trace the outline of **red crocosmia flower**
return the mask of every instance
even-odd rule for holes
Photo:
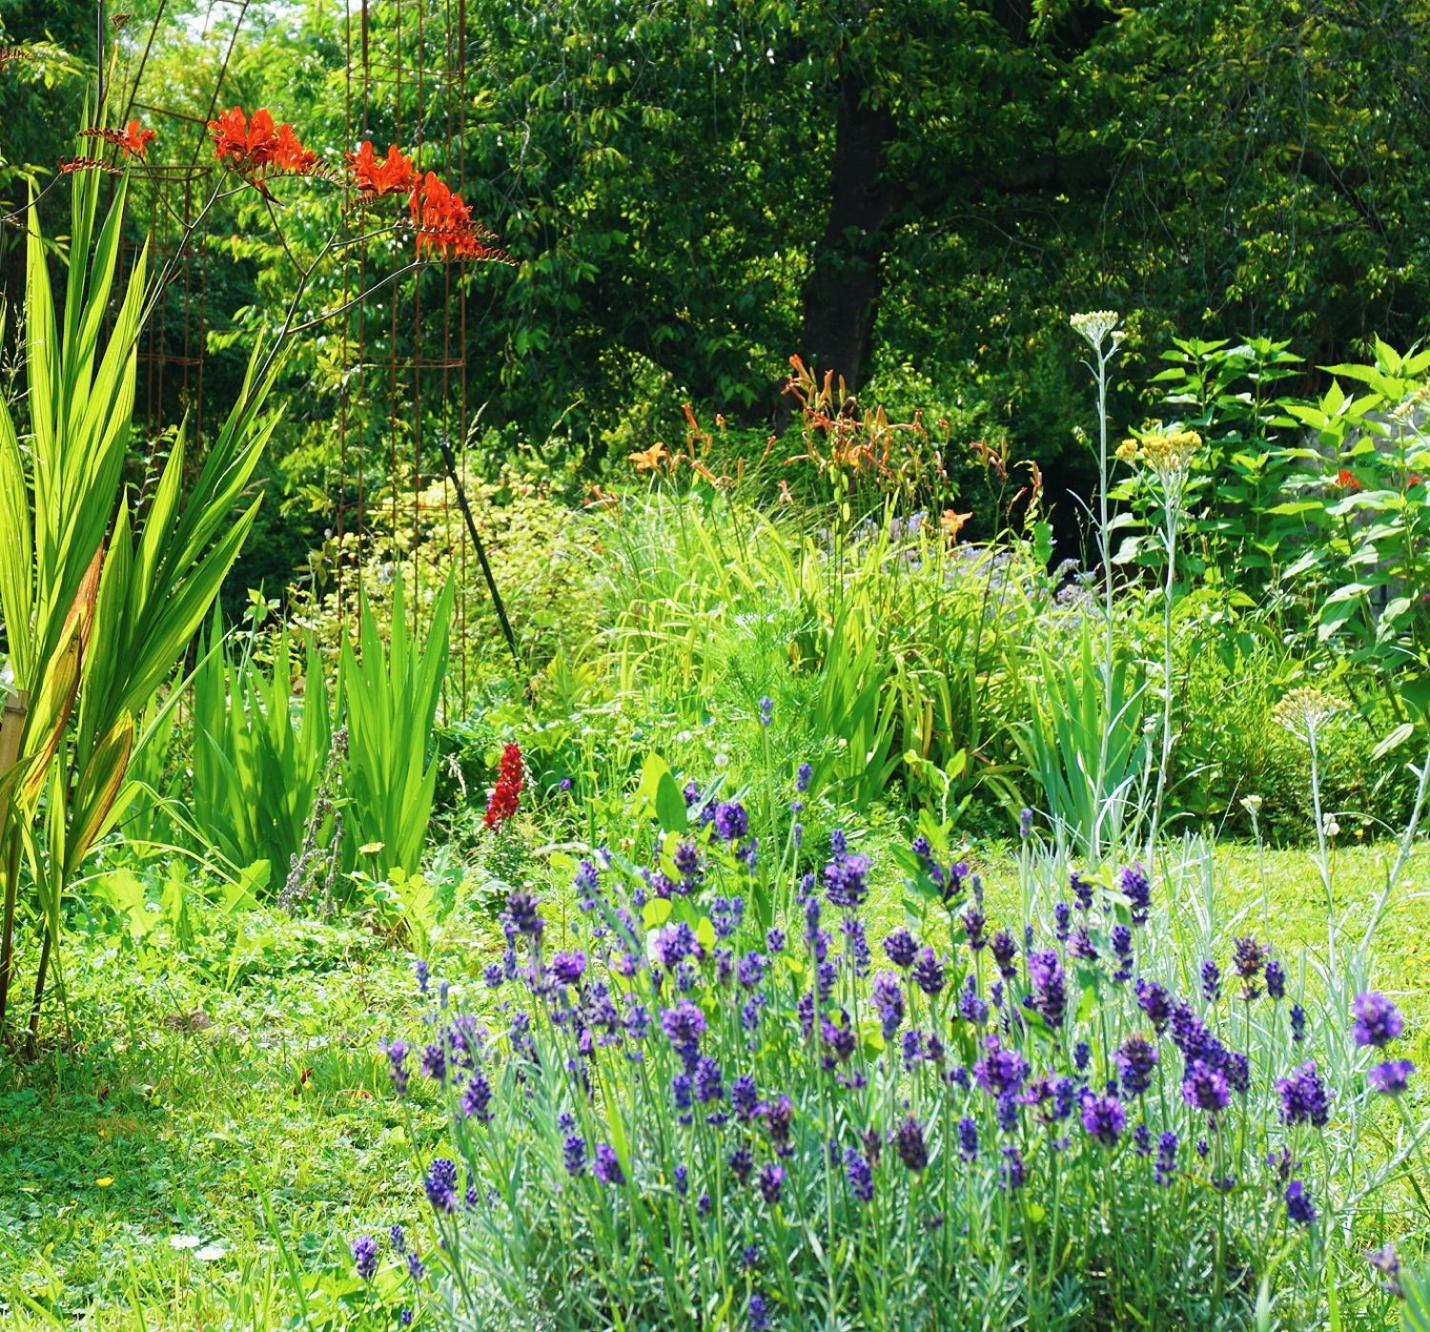
[[[240,174],[250,178],[267,168],[302,174],[311,170],[317,164],[317,154],[303,147],[290,123],[276,125],[270,111],[262,108],[254,112],[251,120],[245,116],[241,108],[236,106],[216,120],[207,123],[219,162],[225,162]]]
[[[267,165],[271,161],[278,142],[278,132],[270,112],[265,109],[256,110],[250,122],[240,107],[235,106],[218,119],[208,122],[208,130],[215,144],[216,155],[219,161],[228,163],[237,170],[248,171]]]
[[[1409,476],[1407,484],[1410,488],[1424,483],[1424,479],[1420,474],[1412,472]]]
[[[146,154],[148,143],[156,139],[156,132],[151,129],[143,128],[137,119],[130,119],[120,139],[120,145],[126,155],[133,155],[143,158]]]
[[[468,205],[430,170],[415,186],[409,199],[411,219],[416,232],[416,253],[420,260],[425,250],[439,257],[478,261],[513,263],[508,254],[490,243],[496,239],[494,233],[473,220]]]
[[[277,142],[273,152],[272,161],[274,166],[281,170],[302,174],[311,170],[317,163],[317,152],[306,149],[298,139],[290,124],[286,122],[278,127]]]
[[[495,828],[510,818],[517,812],[520,794],[524,786],[524,768],[521,750],[517,744],[507,744],[504,748],[499,767],[498,779],[488,803],[484,818],[485,827]]]
[[[353,181],[364,199],[375,199],[388,194],[412,190],[417,186],[418,177],[412,160],[403,154],[396,144],[389,145],[385,159],[377,159],[371,140],[364,140],[356,153],[346,154]]]
[[[1339,470],[1334,484],[1340,489],[1354,491],[1359,491],[1363,489],[1363,485],[1349,469],[1343,468]]]
[[[417,230],[416,247],[419,258],[425,249],[439,254],[461,256],[470,241],[475,239],[471,223],[470,210],[461,197],[444,184],[435,173],[429,171],[414,188],[408,201],[413,225]]]

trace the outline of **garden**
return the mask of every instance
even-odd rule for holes
[[[1430,1332],[1430,151],[1423,137],[1430,13],[1424,5],[865,3],[861,0],[133,0],[13,0],[0,20],[0,1327],[128,1329],[1393,1329]]]

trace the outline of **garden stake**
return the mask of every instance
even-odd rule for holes
[[[517,665],[521,664],[517,643],[475,522],[456,464],[449,440],[445,434],[439,436],[439,443],[448,474],[454,485],[459,505],[475,550],[497,615],[508,646]]]

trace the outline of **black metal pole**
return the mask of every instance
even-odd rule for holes
[[[438,438],[447,471],[456,491],[457,499],[478,558],[503,633],[514,660],[518,665],[522,664],[515,636],[493,574],[466,495],[449,441],[445,434],[440,434]]]

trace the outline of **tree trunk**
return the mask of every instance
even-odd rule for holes
[[[866,373],[882,276],[882,264],[888,241],[888,225],[898,203],[898,188],[884,177],[885,150],[894,133],[893,117],[886,111],[865,104],[863,82],[847,70],[841,77],[827,226],[815,252],[804,294],[802,355],[818,374],[830,369],[844,378],[851,391],[857,389]]]

